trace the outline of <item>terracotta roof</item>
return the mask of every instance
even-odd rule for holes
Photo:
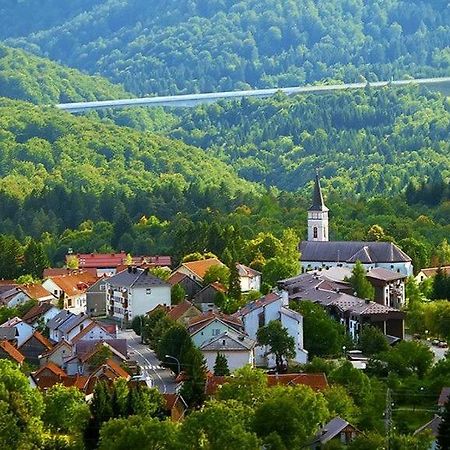
[[[53,346],[49,340],[45,337],[38,331],[36,330],[21,346],[21,347],[27,342],[34,337],[37,340],[45,347],[46,347],[47,351],[52,349],[54,347]]]
[[[44,302],[39,304],[32,307],[27,313],[22,316],[22,320],[27,323],[31,324],[48,311],[53,308],[55,308],[55,306],[50,303],[49,303]],[[47,293],[48,295],[48,291],[46,291]]]
[[[181,401],[186,409],[187,405],[185,401],[181,395],[177,393],[164,393],[163,395],[165,402],[165,409],[169,411],[179,402]]]
[[[106,364],[103,365],[112,370],[113,374],[114,373],[118,376],[124,378],[128,380],[130,376],[122,367],[113,360],[112,359],[108,359],[105,363]]]
[[[218,265],[222,266],[224,264],[216,258],[211,258],[209,259],[195,261],[185,262],[181,265],[187,268],[193,273],[200,278],[203,279],[207,271],[210,267]]]
[[[46,299],[50,297],[56,298],[40,284],[35,283],[37,284],[24,284],[19,286],[21,290],[27,294],[30,298],[38,300],[41,299]]]
[[[167,282],[171,284],[173,286],[177,284],[187,277],[187,275],[183,273],[179,272],[173,272],[167,280]]]
[[[2,348],[4,352],[5,352],[15,361],[19,364],[22,364],[25,358],[20,352],[19,350],[18,350],[6,340],[2,340],[1,342],[0,340],[0,348]]]
[[[308,386],[317,391],[321,391],[328,388],[328,383],[326,375],[323,373],[312,374],[306,373],[300,373],[295,374],[284,374],[268,375],[268,383],[269,387],[277,385],[304,385]]]
[[[189,319],[188,328],[191,334],[196,332],[207,325],[211,322],[217,319],[239,330],[243,328],[243,324],[240,318],[210,311]]]
[[[430,268],[425,268],[421,270],[427,277],[431,277],[436,275],[438,268],[439,267],[434,267]],[[450,266],[442,266],[441,269],[448,275],[450,275]]]
[[[62,275],[49,277],[53,282],[59,286],[61,290],[65,292],[69,297],[75,295],[84,293],[90,285],[94,284],[97,280],[96,276],[90,273],[86,272],[73,273],[75,274]]]
[[[190,302],[186,300],[171,308],[168,312],[168,317],[175,321],[179,319],[181,317],[192,307],[194,307],[194,305]]]
[[[66,372],[59,367],[54,363],[50,361],[49,361],[42,367],[35,372],[34,372],[33,376],[35,379],[39,378],[42,373],[46,370],[50,371],[55,375],[59,377],[63,378],[67,376]]]

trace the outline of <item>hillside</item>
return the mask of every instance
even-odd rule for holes
[[[328,188],[338,191],[341,196],[362,193],[389,195],[404,190],[409,182],[421,182],[429,178],[450,179],[450,100],[438,95],[421,92],[418,88],[402,89],[364,90],[356,92],[343,92],[327,95],[287,97],[281,94],[266,100],[244,99],[239,102],[226,102],[179,111],[179,124],[170,135],[188,143],[208,150],[234,166],[241,177],[288,190],[297,190],[310,180],[316,167],[320,167],[322,176],[328,179]]]
[[[60,4],[49,18],[46,10],[38,3],[27,0],[18,3],[9,2],[0,22],[4,38],[13,38],[10,42],[90,73],[98,73],[124,85],[127,90],[141,95],[237,89],[248,87],[266,87],[296,85],[330,79],[360,82],[362,76],[369,80],[430,76],[448,74],[450,63],[450,7],[447,0],[382,1],[314,0],[248,0],[237,2],[233,0],[208,1],[200,0],[107,0],[90,2],[77,0]],[[37,18],[30,31],[21,23],[25,4],[31,16]],[[52,5],[59,2],[46,0]]]

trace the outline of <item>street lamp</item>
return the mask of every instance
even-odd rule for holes
[[[181,367],[180,362],[176,357],[169,355],[166,354],[165,357],[166,358],[172,359],[176,361],[178,366],[178,375],[181,371]]]

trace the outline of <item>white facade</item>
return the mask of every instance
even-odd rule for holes
[[[71,296],[67,296],[60,286],[54,282],[51,278],[49,278],[43,282],[42,285],[46,290],[52,294],[59,300],[64,295],[64,308],[75,314],[86,312],[86,292],[81,293]]]
[[[74,338],[78,343],[78,341],[97,340],[104,340],[115,339],[115,336],[113,336],[105,330],[102,326],[97,323],[95,323],[93,327],[88,331],[80,337],[75,336]]]
[[[314,211],[308,211],[308,241],[329,241],[328,230],[328,209],[320,211],[312,210]]]
[[[19,347],[31,337],[34,331],[33,327],[28,324],[24,322],[19,318],[15,317],[1,325],[1,327],[11,327],[15,328],[16,332],[17,347]]]
[[[261,275],[256,275],[252,276],[240,276],[240,277],[241,292],[248,292],[252,290],[256,291],[260,291],[261,287]]]
[[[236,330],[230,325],[229,325],[217,318],[215,319],[208,323],[208,324],[191,335],[192,340],[195,346],[200,347],[204,342],[225,332],[229,331],[236,332]]]
[[[295,341],[296,355],[294,360],[299,363],[306,363],[308,355],[306,350],[303,347],[303,318],[300,314],[288,309],[288,298],[286,292],[279,294],[277,299],[266,303],[262,302],[261,306],[252,308],[250,311],[240,316],[244,324],[245,331],[252,339],[257,340],[257,333],[259,329],[274,320],[280,320],[283,327],[287,328],[289,335],[293,337]],[[275,360],[274,355],[269,355],[266,346],[257,346],[255,349],[255,361],[256,365],[267,366],[271,367],[275,365]]]
[[[413,268],[412,264],[409,260],[408,262],[386,263],[379,263],[363,264],[364,268],[368,271],[375,268],[380,267],[393,271],[397,272],[403,275],[409,276],[413,276]],[[301,260],[300,262],[302,270],[302,272],[306,272],[310,271],[315,270],[321,271],[331,267],[343,267],[351,269],[355,266],[355,263],[351,263],[334,261],[321,262],[313,261],[305,261]]]
[[[154,286],[150,288],[140,287],[141,288],[110,286],[107,282],[107,309],[112,309],[111,316],[121,321],[132,321],[134,317],[145,314],[153,309],[158,305],[171,306],[171,289],[170,285],[164,286]]]
[[[39,319],[32,323],[33,328],[37,328],[40,324],[47,324],[47,322],[55,317],[60,311],[60,309],[55,306],[53,306],[53,307],[41,315]]]
[[[231,372],[246,365],[251,365],[253,368],[254,362],[253,351],[249,350],[235,351],[221,350],[220,353],[226,357],[228,365],[230,372]],[[214,367],[218,351],[208,351],[202,350],[202,353],[206,361],[206,364],[209,371],[214,372]]]

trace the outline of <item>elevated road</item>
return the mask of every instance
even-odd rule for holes
[[[439,78],[430,78],[387,81],[368,83],[354,83],[334,85],[320,85],[265,89],[195,94],[156,97],[134,98],[114,100],[71,103],[57,104],[56,108],[73,113],[80,113],[98,109],[138,107],[193,107],[202,104],[213,103],[225,99],[239,99],[247,97],[265,98],[272,96],[276,93],[281,91],[287,95],[310,94],[324,94],[337,91],[346,90],[363,89],[368,86],[372,88],[380,88],[388,86],[399,87],[410,85],[422,85],[432,90],[436,90],[450,96],[450,77],[443,77]]]

